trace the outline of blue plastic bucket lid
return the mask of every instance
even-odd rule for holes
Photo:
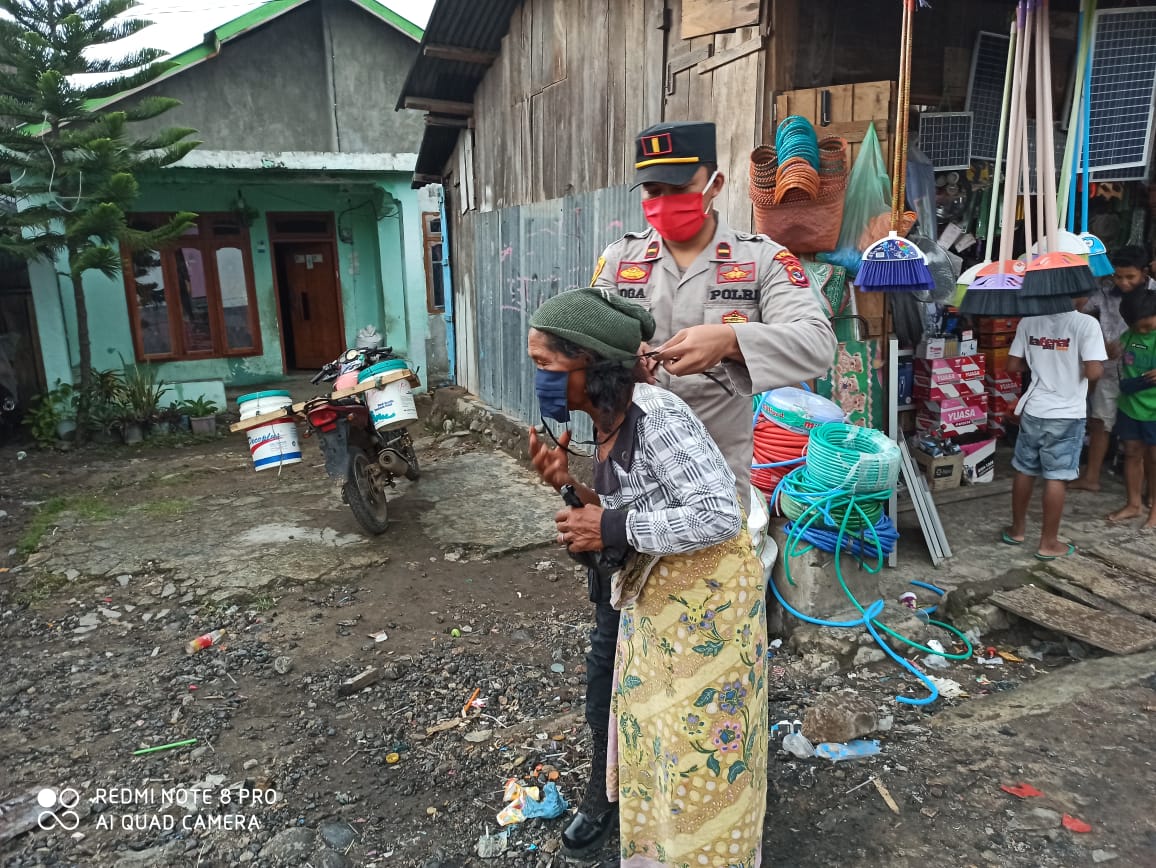
[[[360,372],[358,379],[359,383],[390,372],[408,370],[409,366],[407,361],[402,359],[389,360],[378,363]]]
[[[267,398],[290,398],[290,391],[272,390],[270,391],[262,391],[241,396],[237,398],[238,405],[245,403],[249,401]]]

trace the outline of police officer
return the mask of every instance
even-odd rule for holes
[[[656,352],[646,365],[645,376],[681,396],[703,421],[734,472],[741,501],[748,508],[753,445],[751,394],[817,377],[828,369],[836,353],[836,338],[813,293],[801,264],[788,250],[765,236],[737,232],[725,224],[713,207],[726,182],[717,165],[714,123],[664,123],[644,130],[636,139],[635,186],[642,186],[642,205],[650,229],[629,233],[605,249],[590,283],[647,307],[656,321]],[[591,583],[597,618],[587,662],[586,716],[595,741],[591,778],[577,813],[562,835],[563,848],[572,856],[587,856],[601,847],[615,826],[618,810],[606,798],[605,765],[613,666],[620,614],[609,605],[609,587]],[[549,450],[531,434],[531,458],[545,480],[556,484],[567,473],[564,450]]]

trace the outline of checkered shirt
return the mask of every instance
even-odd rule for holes
[[[742,512],[737,498],[735,476],[703,424],[682,399],[665,389],[639,383],[634,390],[633,403],[625,425],[633,425],[633,437],[619,438],[607,459],[595,464],[595,486],[605,509],[625,512],[625,540],[639,552],[658,555],[683,553],[702,549],[735,537],[742,527]],[[622,515],[608,517],[612,525],[620,524]]]

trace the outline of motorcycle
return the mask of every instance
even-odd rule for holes
[[[329,477],[343,481],[342,498],[349,506],[359,524],[370,534],[381,535],[388,527],[386,490],[396,487],[396,478],[400,476],[415,482],[420,476],[420,465],[408,428],[401,427],[382,431],[375,428],[363,393],[342,398],[318,397],[307,402],[303,411],[309,427],[305,436],[317,436]],[[351,349],[323,367],[312,379],[312,383],[335,382],[336,392],[356,383],[359,372],[380,362],[398,358],[389,346],[375,349]]]

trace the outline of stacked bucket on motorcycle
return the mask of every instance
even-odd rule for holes
[[[248,394],[238,398],[240,420],[277,412],[284,412],[285,416],[246,430],[254,468],[258,471],[299,463],[302,457],[297,427],[291,416],[292,399],[289,392],[273,390]]]
[[[365,393],[365,402],[369,409],[374,427],[381,432],[406,426],[417,419],[416,406],[409,381],[403,379],[390,383],[379,389],[372,389]],[[394,359],[381,362],[361,371],[358,377],[359,382],[364,382],[389,373],[408,370],[408,361],[401,359]]]

